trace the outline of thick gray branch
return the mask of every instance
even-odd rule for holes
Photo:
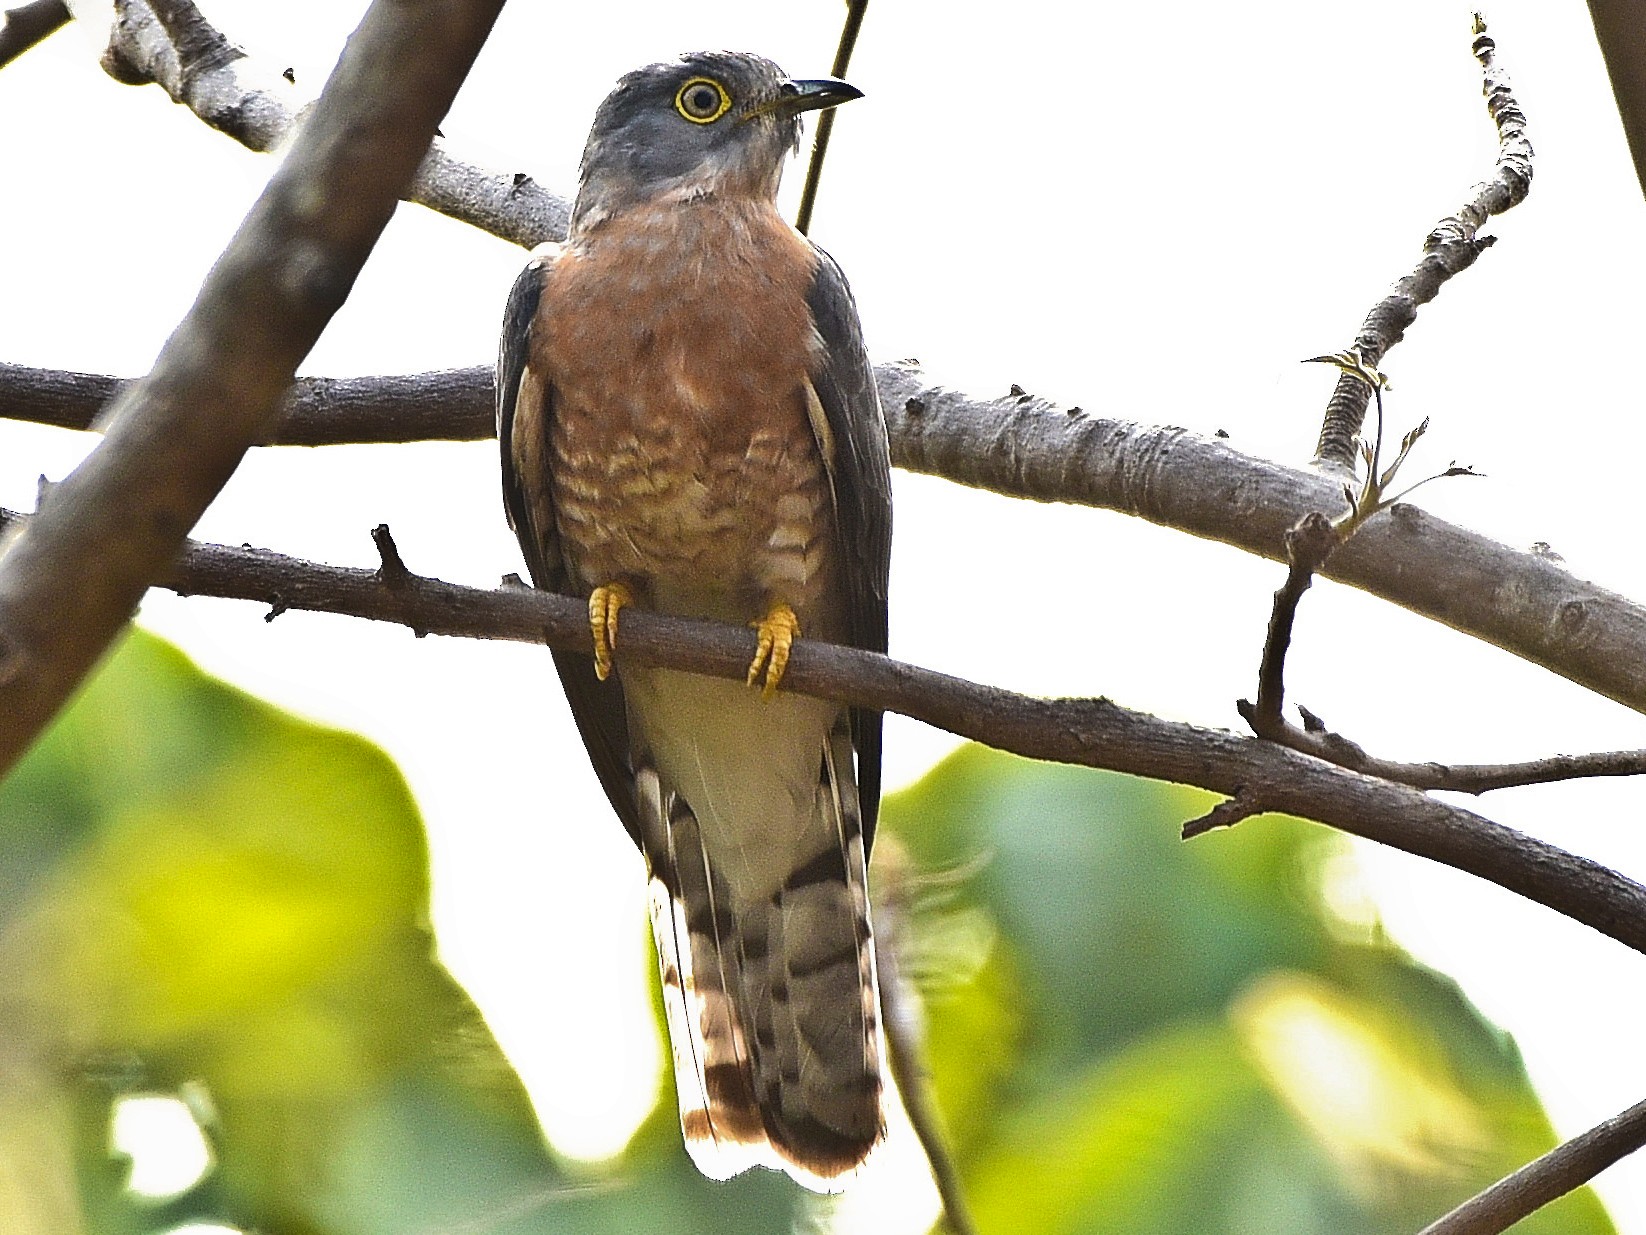
[[[156,83],[208,124],[257,152],[272,151],[288,140],[306,114],[307,101],[280,71],[235,47],[205,21],[189,0],[122,0],[104,63],[111,73],[126,84]],[[570,205],[523,173],[498,171],[456,156],[437,138],[404,195],[408,199],[525,247],[564,236]]]
[[[10,767],[99,658],[153,580],[163,574],[195,521],[275,417],[295,369],[347,294],[492,24],[502,0],[376,0],[351,40],[302,134],[201,288],[198,299],[164,347],[151,373],[116,399],[105,418],[106,436],[78,468],[49,492],[36,519],[8,542],[0,559],[0,774]]]
[[[1286,531],[1308,512],[1337,512],[1344,504],[1339,482],[1247,456],[1222,443],[1177,430],[1073,413],[1031,395],[985,400],[926,385],[920,373],[884,365],[877,372],[898,466],[1012,496],[1113,509],[1281,561]],[[1646,711],[1646,608],[1569,573],[1547,557],[1502,545],[1410,506],[1398,505],[1366,526],[1328,562],[1324,574],[1480,638],[1638,711]]]

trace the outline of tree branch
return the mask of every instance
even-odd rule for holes
[[[1441,220],[1426,238],[1419,263],[1370,311],[1351,346],[1372,368],[1379,365],[1384,355],[1403,338],[1405,329],[1415,321],[1417,309],[1434,298],[1448,279],[1472,265],[1481,253],[1495,242],[1495,237],[1478,237],[1478,229],[1493,215],[1503,213],[1523,200],[1530,189],[1532,149],[1526,134],[1526,118],[1512,94],[1508,78],[1495,61],[1495,42],[1486,34],[1483,18],[1475,13],[1473,53],[1481,65],[1488,112],[1498,131],[1499,150],[1492,178],[1473,187],[1469,198],[1456,214]],[[1360,379],[1342,373],[1329,400],[1315,456],[1316,464],[1336,474],[1354,474],[1357,443],[1371,391]]]
[[[197,518],[276,415],[295,368],[345,298],[494,20],[502,0],[376,0],[352,38],[306,128],[203,285],[197,300],[166,344],[149,376],[120,395],[105,418],[106,436],[73,473],[50,490],[37,517],[7,543],[0,559],[0,774],[12,766],[129,619],[144,591],[167,567]]]
[[[282,74],[253,59],[211,27],[190,0],[119,0],[117,21],[104,60],[105,69],[125,84],[155,83],[208,124],[257,152],[278,149],[305,120],[309,104]],[[570,204],[523,173],[493,170],[450,153],[442,139],[434,141],[404,196],[408,199],[527,248],[547,240],[564,238]]]
[[[1642,52],[1641,31],[1646,29],[1646,0],[1589,0],[1589,12],[1603,56],[1639,183],[1646,193],[1646,55]]]
[[[1026,393],[984,399],[934,385],[918,367],[884,363],[875,370],[897,466],[1012,497],[1111,509],[1282,562],[1286,532],[1305,515],[1342,504],[1341,485],[1334,480],[1243,454],[1219,440],[1092,415]],[[1406,505],[1397,505],[1358,531],[1330,560],[1322,573],[1483,640],[1635,710],[1646,712],[1646,608],[1572,574],[1546,555],[1511,548]],[[403,377],[299,380],[282,424],[262,435],[264,443],[302,445],[490,438],[494,429],[490,367]],[[119,387],[118,379],[0,365],[0,415],[73,428],[89,428],[97,418],[98,398]]]
[[[64,0],[32,0],[27,3],[0,13],[0,67],[3,67],[68,23],[73,17]]]
[[[1585,1184],[1620,1159],[1646,1145],[1646,1100],[1536,1159],[1423,1229],[1418,1235],[1497,1235],[1543,1206]]]
[[[1196,786],[1261,805],[1262,810],[1298,815],[1466,871],[1553,909],[1646,954],[1646,888],[1604,866],[1403,786],[1361,775],[1256,738],[1154,718],[1103,699],[1040,699],[981,685],[856,649],[798,640],[785,674],[784,689],[906,715],[949,732],[1031,758],[1106,769]],[[278,613],[297,608],[397,623],[415,632],[521,641],[586,652],[587,606],[578,600],[517,585],[486,592],[409,574],[389,584],[378,571],[325,566],[265,551],[189,542],[182,555],[156,578],[176,593],[256,600]],[[660,666],[742,680],[754,650],[754,635],[743,628],[638,611],[627,613],[618,661]],[[0,511],[0,524],[33,520]]]

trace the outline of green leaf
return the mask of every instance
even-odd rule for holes
[[[504,1158],[514,1186],[542,1191],[563,1180],[544,1152],[524,1093],[465,995],[435,960],[428,924],[428,872],[422,826],[402,778],[384,754],[361,739],[297,719],[199,673],[176,649],[140,632],[131,635],[0,791],[0,835],[9,894],[0,924],[0,1010],[11,1052],[90,1114],[82,1139],[91,1210],[108,1216],[121,1208],[118,1181],[96,1167],[110,1100],[124,1089],[174,1090],[185,1081],[202,1084],[215,1114],[208,1128],[219,1164],[208,1189],[216,1217],[277,1232],[368,1229],[390,1193],[357,1185],[351,1170],[399,1145],[419,1128],[431,1166],[421,1178],[452,1184],[467,1171],[493,1189]],[[429,1222],[439,1207],[419,1206],[417,1222]],[[510,1156],[466,1147],[511,1145]]]

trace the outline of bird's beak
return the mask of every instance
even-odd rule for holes
[[[863,97],[863,92],[846,82],[835,78],[788,79],[781,84],[779,97],[763,105],[749,115],[775,113],[794,116],[804,112],[827,109]]]

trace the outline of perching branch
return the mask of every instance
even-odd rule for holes
[[[68,23],[73,17],[64,0],[32,0],[27,3],[0,13],[0,67],[3,67]]]
[[[1507,76],[1496,63],[1494,41],[1486,34],[1484,19],[1475,13],[1473,53],[1481,66],[1488,111],[1499,133],[1499,150],[1492,178],[1473,187],[1469,198],[1456,214],[1442,219],[1424,240],[1422,259],[1369,313],[1350,347],[1375,368],[1415,320],[1417,308],[1435,298],[1446,281],[1472,264],[1496,239],[1476,234],[1488,218],[1516,206],[1530,190],[1532,149],[1526,134],[1526,119],[1512,93]],[[1329,400],[1314,460],[1323,469],[1340,475],[1354,473],[1357,441],[1369,402],[1369,388],[1353,375],[1342,374]]]
[[[104,61],[105,69],[125,84],[155,83],[210,125],[256,152],[272,152],[288,140],[313,106],[281,72],[248,56],[209,24],[190,0],[117,0],[118,17]],[[434,141],[404,196],[408,199],[527,248],[550,239],[564,238],[570,204],[523,173],[498,171],[449,153],[443,140]]]
[[[1221,440],[1089,414],[1028,394],[983,398],[938,386],[911,364],[882,364],[875,369],[896,466],[1006,496],[1111,509],[1275,560],[1284,560],[1284,535],[1303,516],[1342,504],[1340,483],[1243,454]],[[1332,556],[1323,573],[1510,652],[1628,707],[1646,713],[1646,607],[1577,577],[1545,554],[1511,548],[1405,505],[1396,505]],[[426,440],[478,440],[493,435],[492,370],[479,368],[407,377],[299,380],[284,420],[263,441],[305,445]],[[0,415],[75,428],[90,427],[97,414],[97,399],[120,385],[116,379],[0,365]]]
[[[1615,1162],[1646,1145],[1646,1100],[1563,1144],[1483,1191],[1424,1229],[1418,1235],[1498,1235],[1543,1206],[1585,1184]]]
[[[196,520],[276,415],[294,370],[348,293],[494,20],[502,0],[376,0],[347,48],[302,134],[202,287],[197,301],[165,345],[150,375],[118,396],[104,418],[106,436],[73,473],[50,489],[36,518],[7,540],[0,562],[0,774],[11,766],[61,706],[133,613],[143,593],[166,569]]]
[[[1298,815],[1460,869],[1545,905],[1639,951],[1646,952],[1646,887],[1596,863],[1409,788],[1347,771],[1263,740],[1156,718],[1101,699],[1039,699],[971,682],[859,650],[800,639],[785,674],[784,689],[906,715],[955,734],[1031,758],[1105,768],[1240,797],[1260,810]],[[411,574],[390,586],[376,571],[325,566],[260,550],[190,543],[173,566],[156,574],[162,585],[180,593],[254,600],[278,612],[301,609],[397,623],[421,633],[515,640],[580,651],[588,649],[587,606],[575,599],[516,585],[485,592]],[[744,628],[639,611],[627,612],[618,659],[742,680],[754,650],[754,636]],[[0,514],[0,521],[25,522],[20,516]]]

